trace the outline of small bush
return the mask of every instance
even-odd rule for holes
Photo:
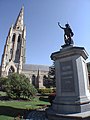
[[[20,99],[21,97],[31,99],[31,97],[34,97],[36,95],[37,91],[33,85],[29,83],[31,82],[29,80],[24,74],[12,73],[14,74],[10,74],[8,77],[6,81],[6,85],[5,89],[8,96],[8,97],[13,98]]]
[[[47,88],[43,89],[38,89],[38,92],[42,94],[51,93],[53,92],[53,89]]]

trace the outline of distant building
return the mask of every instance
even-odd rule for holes
[[[6,40],[2,57],[0,71],[0,75],[3,77],[5,77],[12,73],[16,72],[20,74],[21,73],[25,74],[30,80],[30,83],[34,84],[36,87],[40,88],[44,88],[44,85],[43,80],[48,77],[49,67],[50,66],[39,65],[25,64],[26,56],[25,58],[26,42],[26,26],[24,24],[24,7],[22,7],[18,16],[15,24],[11,26],[7,37]]]

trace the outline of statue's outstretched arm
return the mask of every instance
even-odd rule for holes
[[[65,28],[61,26],[59,22],[58,21],[58,26],[62,29],[63,29]]]

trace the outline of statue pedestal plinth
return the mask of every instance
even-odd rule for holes
[[[87,53],[83,47],[77,47],[69,46],[62,48],[60,51],[53,53],[52,52],[51,59],[55,61],[55,65],[56,81],[56,97],[50,109],[47,110],[47,112],[49,120],[73,120],[75,119],[72,119],[72,113],[75,118],[75,115],[78,116],[78,114],[83,115],[82,113],[85,112],[90,111],[90,95],[88,87],[89,87],[89,83],[88,76],[86,60],[88,58],[88,54]],[[87,115],[89,114],[86,114],[87,118],[88,117]],[[68,119],[67,118],[68,115]],[[83,118],[82,116],[81,118]],[[62,117],[63,116],[65,117]]]

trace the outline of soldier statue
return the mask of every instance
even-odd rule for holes
[[[73,43],[73,42],[72,38],[74,34],[71,29],[68,23],[66,25],[65,23],[65,28],[61,26],[59,22],[58,23],[59,27],[64,30],[64,40],[66,45],[74,44]]]

